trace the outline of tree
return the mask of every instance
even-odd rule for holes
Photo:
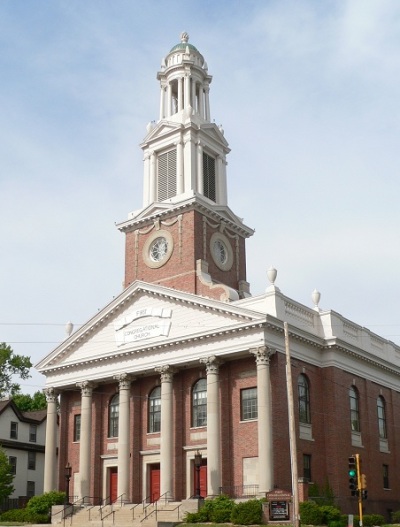
[[[18,393],[13,396],[13,400],[19,410],[28,412],[31,411],[46,409],[47,405],[46,398],[45,394],[41,391],[36,391],[33,395],[27,394]]]
[[[13,382],[13,376],[18,376],[24,380],[30,377],[29,371],[32,366],[29,356],[15,355],[11,347],[4,343],[0,343],[0,399],[10,395],[12,396],[20,391],[20,384]]]
[[[0,446],[0,501],[10,496],[14,490],[13,481],[14,476],[12,473],[12,468],[9,462],[6,454]]]

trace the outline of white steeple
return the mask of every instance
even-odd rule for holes
[[[224,137],[223,128],[210,121],[209,87],[212,78],[208,73],[208,68],[203,56],[189,41],[189,36],[184,31],[181,35],[181,42],[173,47],[163,60],[157,78],[160,82],[160,118],[158,122],[150,123],[147,128],[147,134],[141,146],[144,153],[144,180],[143,207],[145,208],[153,203],[176,203],[191,196],[201,196],[211,206],[227,206],[226,157],[230,150]]]

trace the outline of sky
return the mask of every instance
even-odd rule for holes
[[[0,339],[36,364],[66,338],[65,325],[70,320],[76,329],[121,292],[124,270],[124,237],[114,225],[142,206],[143,157],[139,145],[146,134],[146,123],[159,118],[159,86],[156,76],[162,60],[185,31],[206,60],[213,79],[210,89],[211,119],[222,126],[231,149],[227,166],[229,207],[256,233],[247,243],[247,276],[253,295],[262,294],[269,285],[265,271],[273,265],[278,271],[276,285],[288,296],[312,308],[311,293],[315,288],[321,292],[320,309],[333,311],[400,345],[400,200],[400,101],[400,2],[396,0],[178,0],[51,0],[0,0],[0,240],[2,251],[0,267]],[[21,384],[23,393],[32,393],[44,387],[45,377],[32,370],[32,377]]]

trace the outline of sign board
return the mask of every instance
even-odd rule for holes
[[[270,501],[269,504],[270,509],[269,512],[269,519],[273,521],[282,520],[289,520],[289,501]]]
[[[268,501],[267,507],[264,509],[267,516],[267,521],[270,522],[274,522],[274,521],[282,523],[289,522],[291,518],[291,509],[290,504],[292,500],[291,493],[284,490],[279,489],[275,489],[267,493],[266,497]]]

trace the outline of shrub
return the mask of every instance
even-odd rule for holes
[[[47,524],[49,520],[47,514],[38,514],[31,511],[25,508],[26,509],[11,509],[1,514],[0,519],[3,522],[23,522],[39,524]]]
[[[391,517],[392,523],[400,523],[400,511],[394,511],[396,512],[392,512]]]
[[[30,511],[34,513],[41,514],[49,514],[53,505],[61,505],[65,503],[65,499],[66,495],[65,492],[51,491],[38,496],[33,496],[28,502],[26,508]]]
[[[234,505],[234,501],[226,495],[221,495],[211,500],[207,500],[211,506],[211,509],[209,513],[209,521],[216,523],[226,523],[231,521],[231,515]]]
[[[302,524],[311,525],[321,525],[323,520],[323,513],[321,509],[315,502],[312,501],[300,502],[300,515]]]
[[[347,527],[348,523],[348,520],[346,519],[341,518],[340,520],[335,520],[331,521],[328,523],[328,527]]]
[[[385,520],[383,516],[378,514],[367,514],[363,515],[363,526],[365,527],[369,527],[380,526],[384,524]]]
[[[240,525],[247,525],[262,524],[262,505],[260,500],[254,499],[248,501],[235,504],[232,510],[231,516],[231,520],[233,524]]]
[[[329,505],[323,505],[319,507],[323,515],[322,521],[323,525],[330,525],[331,523],[332,522],[341,520],[341,514],[340,510],[333,506]]]

